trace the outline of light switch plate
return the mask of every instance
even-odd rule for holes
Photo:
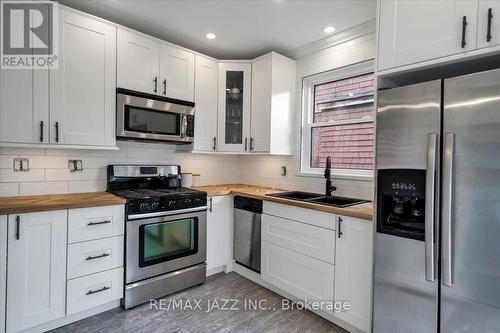
[[[13,162],[13,166],[14,172],[29,172],[30,169],[29,164],[29,159],[27,158],[14,158]]]
[[[71,172],[82,171],[83,169],[83,165],[82,160],[68,160],[68,168],[70,171]]]

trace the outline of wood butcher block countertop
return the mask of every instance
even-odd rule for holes
[[[208,196],[229,195],[241,195],[247,197],[263,200],[315,210],[357,218],[368,220],[373,220],[373,203],[371,202],[359,204],[344,208],[323,205],[307,202],[286,199],[268,196],[265,194],[270,194],[288,191],[283,189],[259,186],[239,184],[225,184],[221,185],[211,185],[194,187],[195,189],[207,192]]]
[[[11,214],[16,214],[32,212],[66,209],[92,207],[110,205],[125,204],[126,200],[110,193],[104,192],[92,192],[90,193],[60,194],[54,195],[21,196],[11,197],[0,197],[0,215]]]

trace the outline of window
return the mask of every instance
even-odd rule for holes
[[[373,62],[369,61],[304,78],[303,105],[302,162],[302,173],[322,173],[326,163],[327,156],[331,156],[334,175],[357,176],[372,176],[374,164],[374,85]]]

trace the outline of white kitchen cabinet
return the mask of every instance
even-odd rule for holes
[[[66,250],[67,224],[67,210],[53,211],[14,215],[8,215],[8,268],[7,277],[8,285],[6,313],[7,332],[15,332],[35,326],[65,316]]]
[[[189,101],[194,101],[194,88],[195,66],[195,56],[192,52],[167,44],[162,44],[160,50],[160,71],[159,94],[166,97]]]
[[[484,48],[500,44],[500,1],[496,0],[479,0],[478,10],[477,47],[480,48]]]
[[[115,146],[116,54],[116,28],[110,25],[66,10],[61,10],[59,18],[59,41],[60,45],[59,68],[50,71],[50,142],[56,144],[110,146]]]
[[[5,329],[5,305],[6,295],[7,263],[7,215],[0,215],[0,333],[4,333]]]
[[[198,55],[196,55],[195,80],[195,126],[194,151],[216,151],[217,137],[217,106],[218,84],[218,61]]]
[[[160,45],[157,40],[122,29],[118,29],[117,36],[117,87],[156,95],[159,91],[159,77]]]
[[[232,208],[231,210],[231,196],[214,196],[208,198],[207,226],[207,275],[214,271],[220,271],[223,266],[227,265],[230,260],[230,250],[231,246],[230,241],[230,225]]]
[[[249,148],[251,152],[257,152],[261,153],[266,152],[272,154],[293,154],[293,142],[295,99],[296,73],[296,65],[295,61],[279,54],[272,52],[253,60],[252,65],[252,83],[250,141]]]
[[[426,0],[418,1],[396,0],[379,1],[378,30],[378,72],[393,68],[448,56],[476,49],[478,0]],[[463,20],[465,16],[466,21],[464,45],[462,41]]]
[[[371,315],[372,283],[372,258],[373,236],[373,222],[344,216],[338,216],[336,247],[335,278],[335,300],[348,300],[350,303],[350,311],[335,312],[336,317],[366,332],[370,331]]]
[[[329,264],[313,258],[270,243],[266,241],[262,241],[261,266],[261,276],[263,280],[292,295],[301,299],[333,302],[334,296],[334,265]]]
[[[251,82],[251,64],[238,62],[221,62],[219,65],[219,89],[218,112],[218,142],[217,146],[219,151],[228,152],[249,152],[250,136]]]
[[[83,208],[71,209],[68,212],[68,244],[111,237],[124,235],[124,205],[113,205],[111,206],[107,206]]]

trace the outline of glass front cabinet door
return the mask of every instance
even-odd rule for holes
[[[250,130],[251,76],[251,63],[219,63],[219,95],[218,118],[218,151],[239,152],[250,151]]]

